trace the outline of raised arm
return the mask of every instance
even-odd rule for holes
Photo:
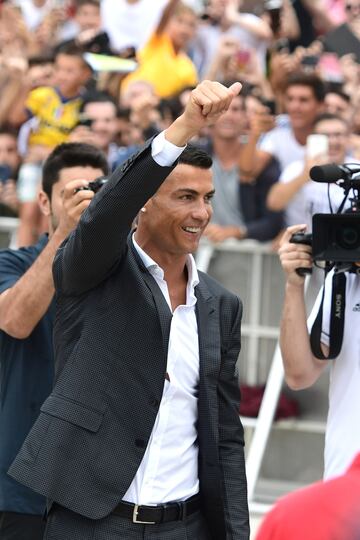
[[[168,23],[176,8],[176,7],[180,0],[169,0],[168,3],[163,12],[161,18],[157,27],[155,31],[155,33],[159,35],[163,33]]]
[[[243,145],[238,162],[242,181],[250,181],[257,177],[265,168],[270,162],[272,158],[271,154],[258,148],[258,143],[261,135],[273,129],[275,125],[273,116],[268,112],[267,108],[259,103],[256,110],[249,116],[250,129],[247,143]]]
[[[284,305],[280,328],[280,345],[284,366],[286,383],[294,390],[304,389],[313,385],[326,367],[327,361],[320,360],[313,356],[310,345],[304,296],[304,277],[298,275],[295,270],[300,267],[312,268],[311,247],[301,244],[290,243],[291,234],[304,230],[305,225],[296,225],[286,229],[280,244],[279,253],[281,264],[286,275],[286,284]],[[323,350],[326,355],[328,351],[326,346],[322,345]]]
[[[91,191],[85,190],[74,194],[74,189],[88,183],[82,180],[76,180],[68,183],[64,191],[64,201],[58,227],[41,253],[29,269],[15,283],[0,294],[0,329],[16,339],[24,339],[28,337],[46,312],[54,295],[54,284],[52,274],[52,265],[55,254],[59,246],[77,223],[84,208],[88,205],[93,194]],[[14,275],[14,281],[18,278]]]
[[[239,12],[239,0],[229,0],[226,7],[226,18],[229,23],[240,27],[249,32],[258,39],[270,41],[273,37],[273,33],[268,22],[254,15]]]
[[[325,155],[319,155],[313,158],[305,158],[302,171],[289,181],[283,182],[282,177],[287,177],[287,169],[285,169],[281,178],[280,181],[275,183],[270,190],[267,199],[267,205],[270,210],[275,211],[280,211],[285,209],[294,197],[304,186],[310,182],[310,169],[314,166],[323,164],[329,162],[329,157]],[[289,164],[289,168],[293,168],[293,164]]]
[[[239,93],[241,86],[239,82],[228,88],[216,82],[203,81],[192,92],[183,114],[175,120],[169,128],[152,142],[145,144],[144,148],[130,158],[127,162],[116,169],[105,186],[100,190],[82,217],[77,228],[70,236],[68,240],[60,249],[54,263],[54,274],[57,287],[66,294],[79,294],[95,286],[112,273],[127,249],[127,237],[135,217],[147,200],[152,197],[176,164],[176,160],[189,140],[204,127],[215,122],[220,115],[227,110],[233,97]],[[177,156],[166,163],[160,156],[167,142],[177,147]]]

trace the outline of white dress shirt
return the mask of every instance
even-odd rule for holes
[[[139,468],[123,500],[143,505],[161,504],[171,501],[182,501],[199,492],[198,467],[197,418],[199,371],[199,355],[198,332],[195,310],[196,300],[194,289],[199,281],[194,259],[190,254],[187,259],[188,281],[186,291],[186,304],[178,306],[172,313],[167,360],[167,372],[170,380],[165,379],[162,399],[148,445]],[[167,142],[162,132],[152,142],[152,154],[154,159],[163,166],[172,164],[184,149]],[[146,267],[156,281],[171,311],[172,311],[169,293],[163,270],[136,242],[133,236],[134,246]]]

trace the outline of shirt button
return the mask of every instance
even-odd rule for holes
[[[144,439],[137,439],[139,438],[135,439],[135,446],[139,448],[146,448],[147,443],[146,442]]]
[[[159,404],[159,400],[157,399],[153,396],[152,396],[149,401],[150,405],[155,408],[158,408]]]

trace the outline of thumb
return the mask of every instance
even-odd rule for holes
[[[233,95],[233,97],[234,97],[239,94],[242,88],[242,84],[239,82],[234,82],[229,88],[229,89]]]

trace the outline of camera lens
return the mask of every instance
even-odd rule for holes
[[[350,226],[346,226],[338,231],[338,243],[342,248],[347,249],[354,249],[360,247],[360,235],[358,227]]]

